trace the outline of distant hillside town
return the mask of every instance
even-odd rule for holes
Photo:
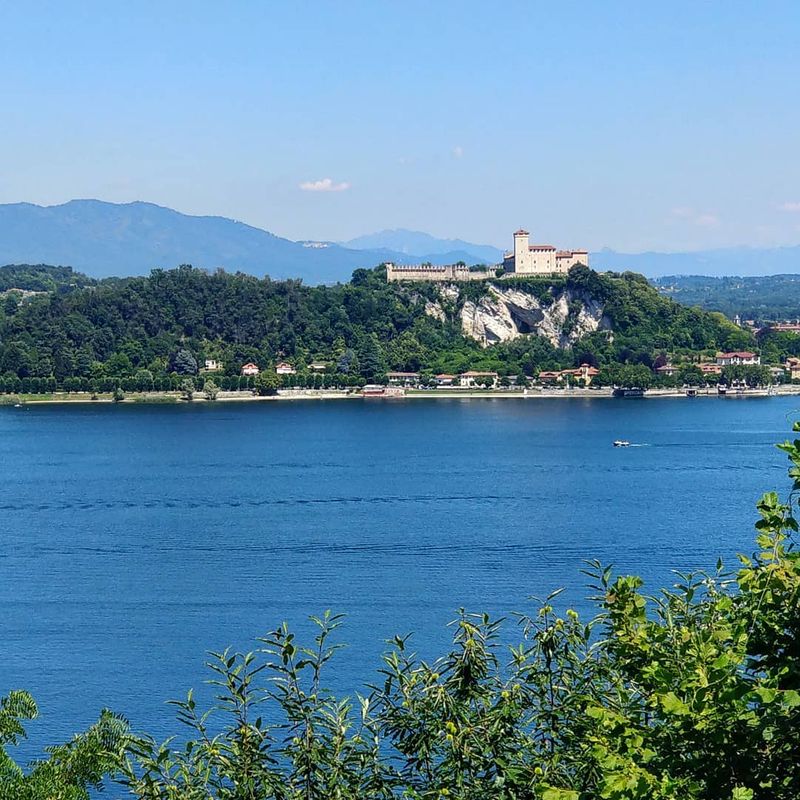
[[[548,244],[529,244],[529,231],[520,228],[514,234],[514,249],[505,255],[501,264],[480,268],[470,267],[463,263],[447,265],[397,265],[393,263],[387,263],[386,268],[387,280],[391,282],[400,281],[434,281],[438,282],[486,280],[498,277],[540,275],[544,276],[566,274],[570,268],[578,264],[589,266],[589,255],[587,250],[558,250],[555,246]]]

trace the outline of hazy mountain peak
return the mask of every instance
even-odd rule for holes
[[[491,263],[497,263],[502,260],[503,251],[493,246],[472,243],[459,239],[444,239],[435,237],[428,233],[400,228],[388,229],[354,238],[341,244],[346,247],[357,250],[372,249],[382,249],[395,251],[406,255],[429,260],[431,256],[450,254],[457,251],[468,255],[472,261]]]
[[[242,222],[219,216],[193,216],[145,201],[114,203],[93,199],[76,199],[61,204],[46,206],[24,203],[0,205],[0,263],[46,263],[68,265],[92,277],[143,275],[158,267],[170,268],[185,263],[211,269],[218,268],[277,278],[300,278],[310,283],[326,283],[349,279],[355,268],[375,266],[383,261],[413,262],[420,261],[483,260],[471,253],[454,252],[440,258],[427,252],[422,260],[402,252],[383,249],[350,249],[335,243],[295,242]]]

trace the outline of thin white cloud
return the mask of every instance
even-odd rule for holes
[[[335,182],[330,178],[327,177],[319,180],[303,182],[299,184],[299,188],[304,191],[317,192],[340,192],[348,190],[352,185],[348,182]]]
[[[720,221],[718,217],[714,214],[706,212],[698,212],[691,208],[687,207],[672,208],[671,213],[673,217],[687,221],[700,227],[710,228],[719,225]]]
[[[778,206],[779,210],[791,212],[800,212],[800,201],[788,201],[783,203]]]
[[[456,145],[452,150],[452,155],[458,159],[462,158],[464,154],[464,150],[462,146]]]
[[[718,225],[720,220],[716,215],[707,213],[705,214],[700,214],[694,218],[693,222],[697,225],[703,227],[713,227]]]

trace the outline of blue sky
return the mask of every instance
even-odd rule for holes
[[[506,246],[514,229],[524,224],[538,240],[569,247],[676,250],[747,244],[800,244],[800,2],[451,2],[439,0],[304,2],[23,2],[0,0],[0,202],[58,203],[80,196],[116,201],[147,200],[190,213],[227,215],[291,238],[344,239],[382,228],[403,227]]]

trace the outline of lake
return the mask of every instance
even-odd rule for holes
[[[31,726],[29,749],[60,740],[93,722],[104,705],[123,713],[139,728],[161,737],[177,730],[165,701],[203,684],[205,651],[232,645],[243,648],[285,619],[307,633],[306,615],[330,609],[348,614],[340,639],[350,645],[336,658],[331,684],[349,690],[374,677],[385,638],[413,630],[419,651],[434,656],[447,642],[446,623],[460,606],[500,615],[534,607],[527,598],[565,586],[564,601],[585,610],[582,560],[596,558],[641,575],[654,587],[670,580],[670,569],[713,568],[718,557],[752,550],[754,502],[766,490],[788,491],[784,455],[774,448],[800,414],[800,398],[595,399],[340,401],[167,406],[101,405],[0,408],[0,597],[3,656],[0,660],[0,694],[17,687],[29,688],[40,704],[41,719]],[[610,445],[619,437],[638,445],[619,450]]]

